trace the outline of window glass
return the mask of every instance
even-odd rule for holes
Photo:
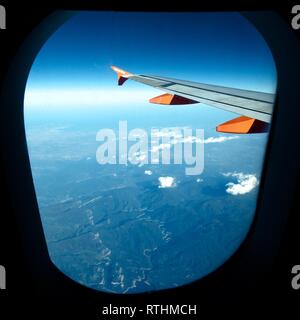
[[[38,54],[29,75],[25,93],[24,110],[26,134],[32,172],[43,227],[51,260],[68,277],[92,289],[117,293],[132,293],[172,288],[198,280],[221,266],[239,247],[247,235],[254,217],[268,133],[245,134],[216,132],[216,126],[242,115],[205,104],[168,105],[152,104],[147,100],[166,92],[128,79],[121,87],[117,83],[117,76],[110,66],[115,65],[135,74],[152,75],[226,87],[275,94],[276,86],[276,70],[270,50],[259,32],[239,13],[143,13],[83,12],[76,14],[51,36]]]

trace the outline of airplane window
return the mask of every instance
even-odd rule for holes
[[[220,267],[240,246],[247,235],[254,218],[263,162],[276,91],[276,69],[270,50],[261,35],[248,20],[238,13],[150,13],[78,12],[63,25],[50,37],[36,57],[28,78],[24,102],[25,128],[32,172],[41,218],[51,260],[66,276],[88,287],[105,292],[129,294],[177,287],[200,279]]]

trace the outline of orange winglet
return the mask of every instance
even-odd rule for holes
[[[117,67],[113,66],[111,66],[112,70],[116,72],[118,76],[118,85],[123,85],[123,82],[124,84],[127,79],[128,81],[128,79],[132,74]]]
[[[149,100],[150,103],[168,105],[176,105],[191,104],[198,103],[198,102],[181,96],[170,94],[166,93],[166,94],[161,95],[153,98]]]
[[[217,126],[216,131],[226,133],[234,133],[243,134],[256,133],[260,133],[267,132],[269,128],[269,124],[265,122],[252,118],[244,116],[239,117],[226,122]]]

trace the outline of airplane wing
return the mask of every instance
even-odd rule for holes
[[[113,66],[111,68],[118,74],[118,84],[122,85],[126,80],[130,79],[156,88],[168,93],[163,94],[148,100],[152,103],[168,105],[180,105],[197,103],[201,103],[239,114],[240,116],[217,126],[216,130],[219,132],[234,133],[256,133],[267,132],[271,121],[272,114],[275,95],[267,93],[232,88],[206,84],[156,76],[132,74],[117,67]]]

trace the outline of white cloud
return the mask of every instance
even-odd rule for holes
[[[237,179],[237,183],[230,182],[226,184],[226,192],[232,195],[239,195],[248,193],[253,190],[256,186],[258,186],[259,182],[256,176],[257,175],[251,174],[238,173],[234,172],[233,173],[227,172],[229,173],[223,173],[224,176],[229,177],[233,177]]]
[[[206,144],[211,143],[220,143],[231,140],[237,139],[240,137],[238,136],[221,136],[219,137],[210,137],[204,140],[205,145]]]
[[[176,186],[175,178],[173,177],[159,177],[158,179],[160,184],[159,187],[160,188],[171,188]]]
[[[161,150],[168,148],[170,149],[171,148],[171,144],[167,143],[163,143],[156,146],[153,146],[150,151],[153,152],[153,153],[158,151]]]
[[[181,143],[183,144],[188,143],[202,143],[206,144],[215,143],[220,143],[231,140],[239,139],[239,136],[226,136],[214,137],[210,137],[206,139],[200,139],[194,136],[180,137],[178,134],[178,136],[171,140],[170,139],[170,143],[162,143],[156,146],[153,146],[150,151],[152,152],[156,152],[160,150],[166,149],[170,149],[172,144],[173,145]]]
[[[137,161],[141,162],[145,160],[146,159],[146,155],[144,154],[142,154],[136,157]]]
[[[188,136],[181,139],[178,139],[173,141],[173,144],[180,143],[189,143],[200,142],[201,144],[202,140],[200,139],[198,139],[194,136]]]
[[[197,178],[196,181],[198,183],[205,181],[204,180],[200,178]]]
[[[145,170],[144,173],[145,174],[150,176],[151,174],[152,176],[152,171],[150,170]]]
[[[174,144],[179,143],[202,143],[206,144],[215,143],[220,143],[231,140],[239,139],[239,136],[226,136],[214,137],[210,137],[206,139],[200,139],[194,136],[188,136],[183,138],[177,139],[171,142],[172,143]]]
[[[170,128],[166,128],[163,130],[154,131],[152,134],[153,137],[162,138],[162,137],[173,138],[182,138],[182,133],[181,131],[186,127],[168,127]]]
[[[229,172],[227,173],[222,173],[223,176],[228,177],[232,176],[232,175],[236,173]]]
[[[135,164],[139,164],[139,166],[145,165],[144,164],[146,161],[147,163],[147,154],[144,152],[135,152],[132,157],[128,156],[128,160],[132,163]],[[126,159],[127,154],[122,155],[123,160],[124,159]]]

